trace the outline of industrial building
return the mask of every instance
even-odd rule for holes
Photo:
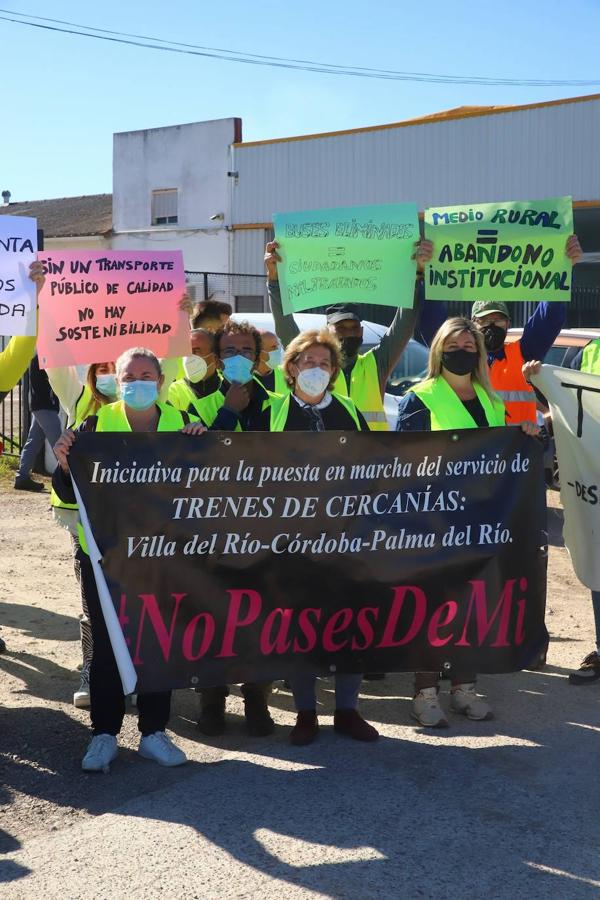
[[[113,148],[112,228],[107,228],[105,209],[107,195],[90,198],[89,211],[98,210],[96,225],[91,214],[86,223],[89,242],[114,249],[182,249],[194,296],[228,297],[239,311],[258,311],[267,304],[261,265],[266,241],[271,238],[273,213],[324,207],[414,201],[422,211],[429,205],[452,205],[501,200],[531,200],[560,195],[573,196],[575,225],[586,256],[577,269],[570,324],[598,325],[600,301],[600,166],[596,152],[600,142],[600,94],[517,106],[463,107],[413,120],[335,132],[244,143],[241,119],[232,118],[115,134]],[[1,212],[38,216],[48,247],[68,247],[70,207],[77,201],[78,211],[86,197],[6,205]],[[72,246],[81,247],[85,240],[81,227],[71,231]],[[56,204],[63,204],[59,230],[55,235]],[[55,219],[44,222],[52,204]]]

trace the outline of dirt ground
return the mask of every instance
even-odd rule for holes
[[[0,627],[8,650],[0,656],[0,853],[11,853],[36,836],[71,826],[86,818],[95,817],[145,793],[173,785],[186,777],[186,767],[170,770],[128,765],[108,777],[85,777],[79,764],[88,739],[88,712],[73,708],[72,695],[77,686],[80,657],[78,616],[79,598],[71,561],[69,535],[53,523],[46,495],[15,493],[7,480],[0,486]],[[550,556],[547,622],[551,637],[548,665],[564,684],[566,675],[592,647],[592,618],[588,592],[577,580],[561,538],[562,513],[557,495],[549,492]],[[176,693],[171,726],[184,750],[196,761],[213,761],[229,749],[247,747],[239,695],[230,700],[230,734],[210,744],[200,741],[194,726],[198,697],[189,690]],[[384,724],[400,717],[408,727],[409,675],[395,675],[368,685],[368,694],[380,694],[382,699],[404,698],[385,713]],[[282,688],[274,697],[274,717],[279,725],[291,725],[293,718],[291,697]],[[138,740],[134,716],[127,716],[120,744],[133,752]],[[285,729],[278,729],[278,740],[285,741]],[[498,682],[507,682],[512,676],[496,676]],[[484,686],[489,692],[490,678]]]

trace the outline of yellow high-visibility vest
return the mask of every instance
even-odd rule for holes
[[[350,389],[349,393],[344,373],[340,372],[334,386],[334,392],[338,395],[350,396],[365,419],[370,430],[377,431],[388,431],[389,427],[381,394],[376,360],[372,350],[358,356],[352,370],[350,378]]]
[[[431,431],[476,428],[477,424],[453,389],[441,375],[436,378],[427,380],[412,388],[411,391],[420,399],[431,414]],[[504,403],[499,399],[491,400],[487,393],[479,383],[473,382],[475,393],[483,408],[488,426],[493,427],[504,426],[506,413]]]

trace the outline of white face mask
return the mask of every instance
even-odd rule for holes
[[[203,357],[194,355],[183,358],[183,367],[187,380],[193,383],[198,383],[205,379],[208,369],[207,363]]]
[[[331,378],[330,373],[318,367],[314,367],[300,371],[297,377],[296,382],[299,388],[309,397],[317,397],[324,393],[328,386]]]

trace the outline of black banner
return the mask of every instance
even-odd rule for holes
[[[138,675],[138,691],[288,677],[295,672],[380,671],[506,672],[525,667],[547,640],[544,618],[546,575],[545,494],[540,445],[515,427],[415,434],[375,433],[201,434],[79,434],[71,453],[71,466],[103,558],[102,569]]]

